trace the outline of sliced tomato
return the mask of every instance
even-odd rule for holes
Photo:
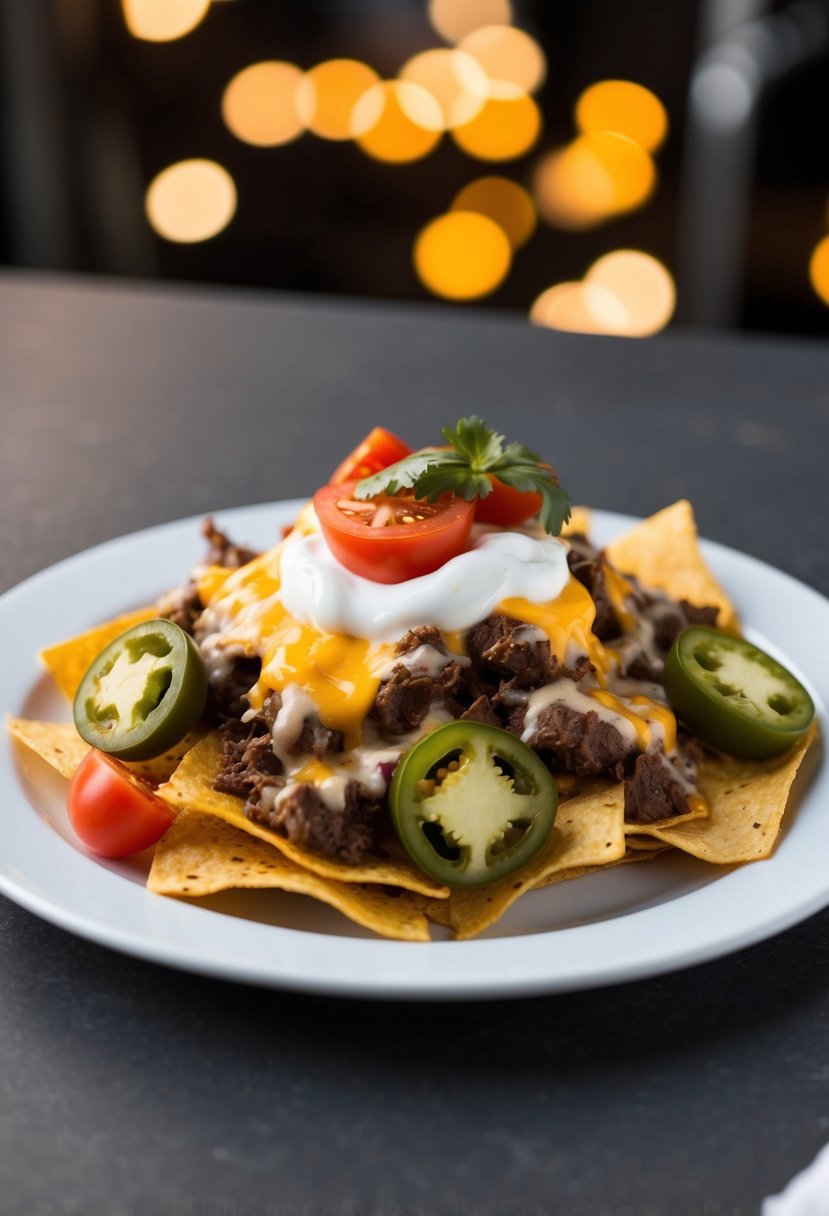
[[[330,479],[330,484],[339,484],[351,480],[359,480],[384,469],[411,454],[413,449],[402,440],[384,428],[376,426],[337,468]]]
[[[431,504],[418,500],[410,493],[403,492],[393,496],[382,495],[369,500],[358,500],[353,497],[356,480],[340,485],[328,485],[315,493],[314,506],[328,547],[341,564],[354,573],[376,582],[396,583],[432,572],[465,549],[475,513],[475,504],[448,494]]]
[[[489,479],[493,487],[492,492],[477,502],[476,517],[480,522],[496,524],[505,528],[522,523],[538,514],[542,504],[541,494],[531,491],[519,491],[499,481],[493,475]]]
[[[68,810],[70,821],[79,838],[91,851],[108,858],[124,857],[142,851],[158,841],[175,818],[175,812],[170,805],[155,795],[149,785],[120,762],[109,757],[100,751],[92,749],[77,768],[70,782],[68,793]]]

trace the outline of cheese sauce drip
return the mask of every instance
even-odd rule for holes
[[[252,709],[259,709],[270,691],[288,692],[289,706],[302,689],[303,716],[315,708],[324,727],[343,732],[346,753],[362,747],[365,721],[382,682],[397,662],[431,665],[442,657],[419,652],[397,657],[393,643],[417,625],[437,625],[453,658],[465,655],[465,631],[497,611],[527,624],[527,642],[547,638],[559,664],[570,666],[586,654],[596,671],[577,686],[565,678],[530,695],[528,726],[544,705],[556,700],[594,711],[617,727],[640,750],[676,751],[676,723],[659,686],[620,678],[617,655],[592,634],[596,608],[588,590],[568,573],[566,544],[542,534],[476,529],[471,548],[429,575],[398,584],[378,584],[348,572],[329,552],[312,511],[305,509],[289,539],[235,571],[209,567],[198,573],[198,591],[206,608],[201,646],[208,661],[219,664],[227,653],[258,655],[262,661],[261,676],[248,696]],[[629,583],[612,571],[607,584],[624,630],[633,628],[637,619],[628,606]],[[336,775],[326,764],[310,762],[286,765],[294,780],[326,781]]]

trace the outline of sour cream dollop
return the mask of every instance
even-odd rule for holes
[[[327,633],[343,634],[380,642],[395,641],[416,625],[433,624],[446,633],[466,629],[489,616],[503,599],[522,598],[538,604],[558,598],[569,578],[565,545],[555,537],[535,538],[519,532],[484,532],[473,541],[472,547],[429,574],[397,584],[382,584],[359,577],[343,567],[331,553],[322,536],[316,533],[289,540],[281,554],[281,599],[288,612],[300,622],[310,624]]]

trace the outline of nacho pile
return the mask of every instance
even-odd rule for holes
[[[706,801],[682,815],[652,823],[626,823],[623,783],[597,779],[587,782],[560,781],[561,800],[553,831],[543,848],[521,870],[487,887],[452,890],[419,871],[393,838],[382,841],[382,849],[357,864],[346,864],[301,848],[245,816],[243,800],[212,788],[222,758],[219,731],[194,732],[163,757],[130,766],[158,786],[158,793],[180,813],[157,847],[148,879],[148,889],[159,895],[193,899],[233,888],[271,889],[303,894],[331,906],[357,924],[383,936],[406,941],[429,941],[429,922],[449,928],[457,939],[472,938],[497,922],[515,902],[535,890],[618,865],[651,860],[674,848],[711,864],[728,865],[767,858],[773,851],[798,768],[819,734],[815,723],[797,746],[778,758],[757,763],[708,753],[700,770],[700,786]],[[718,606],[722,628],[739,632],[736,608],[706,566],[699,548],[693,514],[688,502],[679,502],[641,523],[607,547],[607,557],[621,570],[677,599]],[[152,608],[121,617],[44,651],[42,656],[59,689],[71,700],[89,663],[106,644],[131,625],[155,614]],[[66,777],[70,777],[88,750],[72,724],[10,719],[12,736]],[[586,532],[590,515],[578,508],[570,531]]]

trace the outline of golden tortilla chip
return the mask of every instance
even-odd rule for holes
[[[153,606],[136,610],[99,625],[79,635],[41,650],[41,658],[63,694],[72,701],[83,677],[92,662],[104,647],[132,626],[157,615],[157,611]]]
[[[35,720],[8,718],[7,722],[10,733],[42,758],[68,780],[91,748],[78,734],[73,723],[54,723]],[[191,732],[172,749],[160,756],[144,761],[127,762],[127,768],[155,783],[167,781],[175,771],[184,756],[205,733],[199,729]]]
[[[625,821],[626,843],[630,843],[631,838],[650,836],[650,828],[657,827],[661,829],[675,827],[702,819],[707,819],[709,815],[709,806],[701,799],[699,805],[684,813],[664,818],[653,823],[642,823],[631,821]]]
[[[351,920],[383,936],[399,940],[430,941],[428,922],[417,898],[404,891],[392,893],[379,886],[337,882],[314,873],[290,860],[273,847],[213,816],[183,810],[156,847],[154,858],[148,879],[148,890],[161,895],[187,897],[202,896],[233,888],[274,889],[307,895],[338,910]]]
[[[792,785],[807,751],[820,735],[816,721],[797,746],[780,757],[764,761],[752,761],[723,756],[705,758],[700,769],[700,787],[709,804],[710,814],[707,819],[670,828],[647,824],[648,835],[708,862],[719,864],[733,864],[767,858],[772,852],[778,835]]]
[[[191,750],[168,782],[159,788],[158,794],[174,806],[185,807],[215,817],[264,841],[294,862],[319,876],[343,882],[385,884],[435,897],[448,897],[449,889],[426,876],[399,852],[385,859],[371,858],[357,865],[351,865],[320,856],[297,846],[268,829],[249,820],[244,813],[244,804],[239,798],[213,790],[213,781],[220,768],[222,751],[221,738],[217,731],[212,731]]]
[[[659,854],[670,851],[670,846],[657,842],[653,849],[639,852],[628,849],[623,856],[607,864],[576,867],[571,870],[560,871],[535,884],[536,889],[582,877],[589,874],[596,873],[621,865],[650,860]]]
[[[697,529],[691,505],[685,500],[681,500],[643,521],[608,545],[605,550],[609,559],[621,572],[635,575],[644,586],[660,589],[676,600],[684,599],[697,606],[715,606],[719,608],[718,627],[734,632],[739,632],[739,621],[734,606],[707,566],[699,547]]]
[[[487,887],[452,890],[450,898],[450,924],[459,940],[473,937],[497,921],[517,899],[534,887],[552,881],[554,875],[592,865],[604,866],[625,856],[624,819],[624,786],[620,783],[605,789],[596,789],[568,800],[560,806],[551,836],[540,852],[517,873]]]

